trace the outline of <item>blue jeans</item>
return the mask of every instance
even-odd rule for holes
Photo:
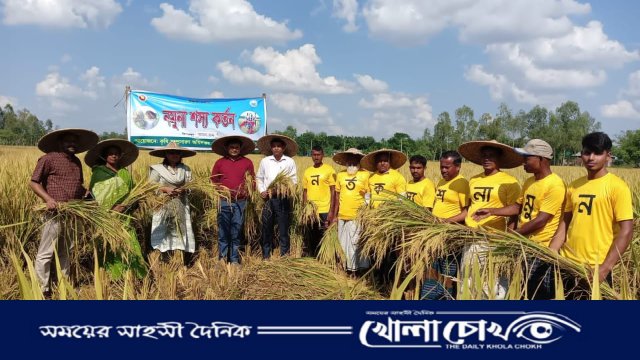
[[[291,209],[291,200],[284,198],[270,198],[265,203],[262,212],[262,230],[261,245],[264,259],[270,258],[273,244],[274,225],[277,221],[279,236],[280,255],[283,256],[289,253],[290,245],[289,229],[290,225]]]
[[[232,263],[239,263],[239,250],[242,233],[242,229],[246,200],[239,200],[236,202],[229,202],[225,200],[221,200],[219,213],[217,218],[219,231],[219,259],[229,260]]]

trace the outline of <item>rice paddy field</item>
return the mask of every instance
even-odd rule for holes
[[[128,253],[127,233],[121,217],[89,203],[72,206],[64,210],[67,236],[73,243],[72,279],[61,278],[58,270],[51,297],[55,299],[330,299],[416,299],[424,273],[435,258],[460,249],[466,242],[483,241],[489,244],[488,262],[483,266],[475,266],[454,280],[466,286],[459,286],[458,299],[492,299],[496,295],[485,286],[499,276],[509,279],[507,299],[527,298],[523,267],[524,259],[535,256],[545,259],[561,269],[589,281],[589,269],[558,257],[553,253],[514,234],[476,231],[457,225],[440,224],[428,211],[416,207],[406,201],[399,201],[374,211],[362,211],[360,222],[364,231],[363,246],[377,265],[388,252],[397,253],[397,261],[387,283],[380,283],[372,272],[356,278],[344,272],[341,263],[343,257],[335,228],[330,228],[323,239],[318,258],[301,257],[304,223],[314,218],[308,206],[299,205],[300,188],[281,189],[296,194],[296,213],[290,230],[292,245],[290,257],[281,258],[276,254],[268,261],[262,261],[258,246],[260,201],[254,196],[245,221],[245,249],[242,255],[242,266],[232,266],[218,260],[216,218],[218,194],[208,184],[211,167],[220,156],[210,153],[201,153],[184,161],[191,167],[195,180],[190,198],[197,241],[197,254],[186,263],[179,252],[168,257],[152,251],[148,243],[153,203],[153,187],[146,183],[149,165],[161,161],[143,151],[131,168],[137,185],[129,200],[140,203],[130,215],[143,251],[148,271],[143,275],[128,271],[114,279],[101,265],[100,259],[106,248]],[[0,299],[44,299],[32,269],[42,225],[42,203],[28,186],[30,176],[41,153],[36,147],[0,147],[0,260]],[[635,213],[633,241],[614,272],[612,285],[590,282],[592,299],[638,299],[640,295],[640,170],[611,168],[612,172],[624,179],[632,189]],[[567,183],[585,174],[585,169],[577,167],[553,167]],[[312,163],[309,157],[295,157],[299,178]],[[438,163],[430,161],[425,175],[435,182],[440,178]],[[481,172],[480,166],[464,163],[461,171],[467,178]],[[506,171],[523,182],[528,176],[521,168]],[[556,276],[556,297],[561,300],[565,291]],[[257,168],[261,155],[249,155]],[[85,184],[90,178],[90,169],[84,165]],[[410,175],[406,164],[400,171],[409,180]],[[325,162],[341,170],[328,156]]]

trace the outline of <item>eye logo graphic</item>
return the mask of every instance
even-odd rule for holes
[[[562,315],[549,313],[532,313],[520,317],[511,323],[507,329],[507,338],[503,339],[508,340],[509,333],[514,333],[517,338],[522,338],[530,342],[537,344],[548,344],[554,342],[562,337],[562,334],[555,334],[566,332],[569,328],[579,333],[581,328],[579,324],[568,318]]]
[[[457,312],[455,319],[446,320],[447,314],[436,312],[433,317],[417,319],[411,317],[401,320],[390,317],[386,321],[366,321],[362,326],[359,333],[359,340],[362,345],[372,348],[442,348],[465,349],[469,348],[480,349],[525,349],[533,347],[539,348],[557,341],[571,331],[581,333],[581,325],[561,314],[541,312],[518,312],[508,314],[519,316],[508,323],[503,314],[464,312]],[[468,320],[460,320],[459,315],[469,315]],[[502,320],[495,320],[491,318],[499,318]]]

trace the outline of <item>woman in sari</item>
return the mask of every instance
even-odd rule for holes
[[[188,197],[184,186],[192,180],[191,169],[182,162],[183,158],[196,155],[195,151],[182,148],[175,142],[171,142],[164,148],[151,151],[149,155],[164,158],[162,163],[151,166],[149,180],[160,185],[159,191],[167,196],[167,200],[162,207],[154,212],[152,221],[151,236],[151,246],[162,253],[169,251],[180,250],[184,252],[184,261],[187,265],[190,261],[190,255],[195,252],[195,238],[192,228]]]
[[[130,172],[125,168],[136,160],[139,152],[137,147],[131,142],[120,139],[108,139],[100,142],[85,155],[85,163],[93,169],[89,188],[94,199],[102,206],[123,214],[127,210],[121,203],[126,198],[133,187],[133,182]],[[135,230],[130,224],[131,219],[127,216],[124,221],[130,236],[128,240],[130,244],[131,252],[127,254],[118,252],[106,251],[104,258],[104,266],[114,279],[120,279],[126,270],[132,270],[140,279],[146,275],[147,269],[136,234]]]

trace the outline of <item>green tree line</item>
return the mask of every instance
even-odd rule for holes
[[[382,148],[389,148],[399,150],[409,155],[420,154],[432,160],[437,160],[442,152],[457,149],[462,143],[473,140],[496,140],[515,147],[522,147],[529,139],[538,138],[543,139],[551,144],[555,151],[553,164],[568,164],[573,156],[581,150],[581,138],[588,133],[600,130],[601,124],[586,111],[581,111],[577,102],[567,101],[552,111],[541,106],[535,106],[528,111],[522,110],[515,112],[504,103],[499,106],[495,114],[484,113],[479,116],[475,114],[473,109],[465,105],[458,108],[451,114],[445,111],[439,114],[433,128],[426,127],[423,131],[412,134],[397,132],[390,137],[377,140],[369,136],[354,136],[328,135],[324,132],[305,132],[299,135],[292,125],[279,133],[295,139],[299,146],[301,154],[309,154],[312,146],[321,145],[328,154],[354,147],[366,152]],[[619,164],[640,165],[640,130],[625,132],[618,137],[618,146],[613,150]]]
[[[27,109],[23,109],[16,112],[11,104],[6,104],[4,108],[0,107],[0,145],[11,145],[32,146],[36,145],[39,139],[48,132],[58,128],[50,119],[43,121],[33,114]],[[100,139],[119,138],[127,139],[126,130],[122,133],[118,132],[104,132],[100,135]]]
[[[473,109],[465,105],[458,108],[453,113],[443,112],[438,115],[435,126],[412,134],[397,132],[388,137],[377,140],[371,136],[359,136],[329,135],[324,132],[315,132],[307,131],[299,135],[295,127],[289,126],[283,131],[277,132],[295,139],[300,148],[299,154],[309,155],[313,145],[321,145],[328,154],[354,147],[366,152],[382,148],[390,148],[400,150],[409,155],[420,154],[434,160],[438,158],[442,152],[454,149],[466,141],[484,139],[493,139],[517,147],[523,146],[530,138],[541,138],[550,143],[555,149],[554,164],[564,164],[581,149],[580,140],[586,133],[599,130],[601,126],[587,111],[581,111],[577,102],[569,101],[562,104],[553,111],[537,105],[528,111],[521,110],[514,112],[505,104],[500,105],[495,114],[484,113],[477,117]],[[16,111],[9,103],[0,109],[0,145],[36,145],[39,138],[49,131],[58,128],[50,119],[43,121],[26,109]],[[616,141],[614,152],[617,164],[640,167],[640,130],[628,130],[614,137]],[[122,132],[102,132],[100,139],[115,138],[126,138],[126,129]]]

